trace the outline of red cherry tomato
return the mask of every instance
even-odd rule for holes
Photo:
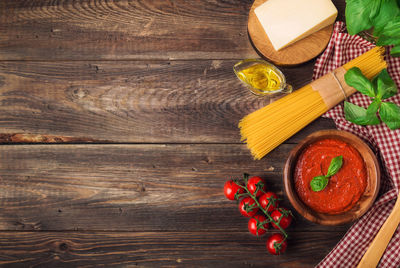
[[[269,237],[266,243],[267,250],[272,254],[274,255],[278,255],[285,252],[287,246],[287,242],[284,238],[282,234],[276,233],[278,234],[274,234]]]
[[[263,194],[266,190],[266,188],[265,181],[261,178],[257,176],[254,176],[249,179],[247,183],[247,187],[250,193],[253,194],[255,193],[257,189],[257,184],[260,187],[257,192],[256,195],[258,197]]]
[[[226,197],[230,200],[235,200],[235,196],[237,192],[239,194],[244,193],[244,189],[237,184],[232,180],[229,180],[225,182],[224,189],[224,193]]]
[[[276,209],[279,205],[278,198],[276,194],[272,192],[267,192],[259,197],[259,202],[262,208],[263,207],[265,210],[270,202],[271,203],[267,211],[270,212]]]
[[[292,221],[292,217],[286,209],[282,208],[278,208],[271,213],[271,217],[275,220],[274,221],[279,222],[280,225],[283,229],[285,229],[290,225]],[[279,227],[273,223],[271,221],[272,226],[277,229],[279,229]],[[282,215],[283,215],[280,221],[280,223],[279,220],[281,216]]]
[[[249,232],[256,236],[260,236],[266,233],[266,230],[262,229],[260,225],[263,222],[267,220],[265,216],[261,215],[255,215],[249,220],[248,225]],[[267,222],[261,226],[265,228],[266,229],[268,229],[269,225],[269,223]]]
[[[246,217],[251,217],[255,215],[259,209],[257,206],[257,205],[254,200],[250,197],[244,197],[239,204],[239,210],[242,215]]]

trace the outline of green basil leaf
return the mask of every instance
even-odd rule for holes
[[[400,107],[397,105],[391,102],[383,102],[380,109],[379,113],[383,122],[392,130],[394,130],[400,128]]]
[[[398,45],[400,45],[400,35],[380,35],[377,41],[377,45],[380,46]]]
[[[372,19],[374,27],[374,36],[379,36],[384,28],[387,24],[389,22],[395,17],[399,14],[400,10],[397,4],[397,0],[386,0],[381,3],[379,13]]]
[[[353,87],[360,92],[368,96],[373,97],[375,96],[375,91],[373,85],[370,80],[363,75],[361,71],[358,67],[353,67],[346,72],[344,76],[345,80],[345,81],[349,86]]]
[[[400,55],[400,44],[395,46],[391,49],[390,55],[391,53],[391,56],[395,57],[399,57]]]
[[[377,42],[377,45],[382,46],[395,44],[393,45],[399,45],[400,43],[400,15],[399,15],[395,17],[395,18],[388,22],[381,32]]]
[[[346,120],[347,120],[358,125],[376,125],[380,123],[379,119],[376,115],[367,113],[367,109],[360,107],[349,102],[345,101],[344,104],[344,108],[345,116]]]
[[[383,30],[382,34],[384,35],[391,36],[400,35],[400,15],[398,15],[387,23]]]
[[[366,2],[367,5],[370,5],[370,16],[369,16],[372,21],[380,12],[381,7],[383,3],[387,1],[388,0],[371,0]]]
[[[334,175],[339,171],[343,164],[343,156],[338,156],[332,159],[326,176],[329,177],[333,176]]]
[[[375,98],[377,99],[374,99],[372,103],[369,106],[366,111],[367,115],[367,117],[373,118],[371,117],[375,116],[376,118],[376,114],[378,111],[382,102],[380,101],[382,100]]]
[[[328,178],[324,176],[316,176],[311,180],[310,184],[312,191],[317,192],[322,190],[327,186],[328,182]]]
[[[349,34],[354,35],[364,30],[371,28],[373,24],[372,23],[371,18],[376,16],[377,12],[379,11],[380,1],[376,0],[346,0],[346,4],[345,13],[347,29]]]
[[[376,93],[376,97],[380,99],[386,99],[391,97],[395,95],[398,91],[397,87],[395,83],[388,73],[387,69],[383,69],[373,80],[373,84],[374,84],[377,91]]]

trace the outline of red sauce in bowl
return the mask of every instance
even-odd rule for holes
[[[358,151],[350,145],[342,141],[335,139],[323,139],[311,144],[302,151],[296,165],[294,175],[295,188],[298,195],[305,204],[317,212],[332,214],[338,214],[350,210],[360,198],[364,192],[367,184],[367,174],[364,162]],[[343,156],[343,164],[339,171],[329,179],[329,182],[325,189],[318,192],[311,191],[310,181],[316,176],[327,174],[328,168],[333,158],[341,155]]]

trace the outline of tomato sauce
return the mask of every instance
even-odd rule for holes
[[[301,154],[296,164],[294,178],[296,190],[300,198],[304,203],[315,211],[330,214],[338,214],[350,210],[359,199],[365,190],[367,183],[367,174],[364,162],[360,154],[354,147],[342,141],[335,139],[324,139],[311,144],[305,148]],[[315,193],[311,188],[310,183],[314,176],[326,175],[332,158],[343,155],[343,164],[338,173],[329,178],[329,182],[325,189]]]

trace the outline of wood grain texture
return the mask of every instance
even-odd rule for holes
[[[119,0],[75,1],[71,0],[59,1],[42,0],[28,1],[18,0],[12,1],[0,0],[0,60],[92,60],[107,59],[111,60],[144,59],[163,59],[167,60],[182,59],[240,59],[257,57],[256,53],[252,47],[247,34],[248,14],[253,1],[230,0],[226,1],[219,0],[195,1],[176,0],[168,1],[147,0],[139,1]],[[344,19],[344,1],[335,0],[335,3],[341,15],[339,19]]]
[[[15,133],[11,134],[0,134],[0,144],[23,143],[27,144],[30,143],[46,143],[44,144],[53,143],[83,143],[98,142],[107,143],[107,141],[96,140],[85,138],[79,138],[68,136],[61,136],[36,134],[20,133]]]
[[[248,30],[251,41],[259,52],[263,56],[277,65],[290,66],[301,64],[310,60],[318,56],[326,47],[333,31],[333,25],[328,26],[278,51],[276,51],[254,11],[259,6],[269,0],[255,0],[249,13],[248,26]]]
[[[226,200],[222,190],[225,180],[234,177],[241,177],[243,172],[261,176],[267,180],[269,189],[274,190],[283,198],[282,175],[284,161],[293,145],[284,145],[260,161],[253,161],[245,145],[229,144],[211,144],[161,145],[0,145],[0,207],[0,230],[20,230],[63,231],[67,230],[132,231],[221,231],[225,230],[242,231],[247,229],[247,220],[240,215],[236,202]],[[311,224],[296,213],[297,219],[291,232],[310,230],[310,225],[314,231],[346,230],[347,226],[327,227]],[[284,205],[291,207],[286,198]]]
[[[50,141],[55,139],[47,136],[59,136],[59,141],[118,142],[145,142],[192,143],[209,142],[237,143],[241,141],[237,124],[245,115],[269,103],[269,99],[255,96],[246,89],[235,76],[232,69],[236,60],[205,60],[203,61],[155,61],[83,62],[79,61],[67,62],[0,62],[0,133],[5,135],[3,140],[10,142],[25,142]],[[299,68],[283,68],[289,82],[296,88],[303,86],[311,80],[313,63],[309,63]],[[333,122],[320,120],[309,130],[314,130],[316,125],[322,128],[333,127]],[[12,134],[22,134],[19,138]],[[300,140],[295,137],[292,141]]]
[[[273,256],[266,253],[265,246],[265,238],[255,238],[244,232],[218,232],[200,233],[195,231],[190,233],[178,232],[103,232],[99,233],[91,232],[0,232],[0,239],[0,264],[9,267],[97,267],[101,266],[114,267],[237,267],[313,267],[328,253],[327,249],[334,246],[334,242],[338,240],[344,234],[340,232],[323,233],[319,232],[302,232],[293,234],[288,242],[289,246],[284,256]]]
[[[0,41],[0,60],[44,60],[53,59],[62,60],[103,59],[163,59],[228,58],[255,57],[256,54],[248,41],[246,26],[247,22],[247,14],[251,1],[187,1],[183,0],[163,1],[148,0],[142,1],[115,0],[111,1],[102,0],[98,1],[24,1],[20,0],[14,1],[1,0],[0,8]]]
[[[253,161],[245,145],[240,144],[237,123],[244,115],[267,104],[269,100],[256,97],[243,87],[233,74],[232,67],[239,59],[259,57],[247,37],[247,20],[252,0],[212,0],[196,1],[174,0],[50,0],[14,1],[0,0],[0,265],[7,267],[177,267],[312,267],[322,259],[343,235],[349,226],[326,227],[310,223],[296,214],[296,223],[289,228],[290,238],[287,254],[277,257],[267,255],[263,239],[253,238],[247,231],[247,220],[240,215],[235,202],[226,201],[221,190],[226,179],[246,172],[266,178],[270,188],[282,195],[282,176],[283,162],[292,147],[306,135],[316,130],[334,127],[332,121],[319,119],[260,161]],[[296,89],[310,81],[314,62],[308,62],[299,67],[282,69],[290,82]],[[341,0],[334,1],[343,19],[345,2]],[[282,204],[290,207],[287,198]]]

